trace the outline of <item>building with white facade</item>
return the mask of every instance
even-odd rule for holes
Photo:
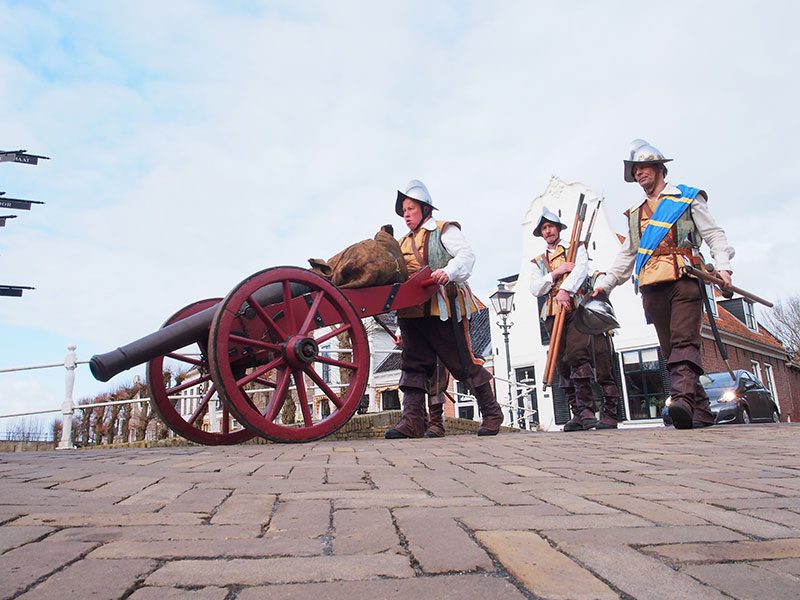
[[[522,252],[518,277],[505,278],[508,288],[515,290],[514,309],[507,319],[514,323],[510,330],[510,353],[514,379],[531,386],[514,394],[525,407],[537,411],[539,427],[545,430],[556,430],[570,418],[568,408],[557,386],[543,390],[541,383],[548,347],[542,343],[538,300],[529,292],[533,258],[544,252],[546,245],[542,238],[534,237],[532,233],[544,206],[557,214],[568,227],[562,234],[562,241],[568,243],[580,194],[584,194],[588,206],[583,240],[590,216],[600,198],[598,194],[582,183],[567,183],[553,175],[542,194],[532,200],[520,224]],[[656,423],[666,397],[663,365],[654,328],[646,323],[640,299],[634,292],[633,286],[627,284],[615,289],[611,299],[621,326],[614,336],[615,349],[618,354],[620,372],[628,376],[620,378],[624,409],[619,415],[631,423]],[[621,246],[621,240],[610,224],[605,205],[601,203],[594,225],[588,250],[591,272],[609,267]],[[492,337],[497,365],[506,365],[503,337],[495,316],[492,320]],[[507,384],[497,381],[498,399],[508,393]],[[624,223],[620,214],[614,220],[618,227]]]

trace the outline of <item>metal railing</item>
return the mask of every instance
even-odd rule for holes
[[[88,364],[90,361],[78,361],[76,355],[76,346],[71,344],[63,362],[0,369],[0,374],[42,369],[65,368],[65,396],[60,408],[48,409],[4,414],[0,414],[0,419],[16,418],[57,413],[62,415],[62,430],[57,449],[72,449],[72,427],[75,410],[102,408],[115,405],[136,404],[150,401],[150,397],[139,397],[131,399],[113,400],[84,404],[75,404],[73,397],[76,370],[79,365]],[[537,410],[524,406],[519,406],[519,400],[525,398],[526,394],[537,386],[508,380],[495,375],[494,380],[502,382],[512,387],[512,395],[517,404],[499,401],[500,406],[516,411],[517,418],[525,418],[537,413]],[[201,398],[203,394],[182,394],[170,396],[170,399],[186,399]],[[328,354],[353,352],[349,348],[326,348],[322,351]],[[371,354],[393,354],[400,353],[400,349],[371,350]],[[455,392],[456,399],[465,398],[475,401],[474,396]],[[330,382],[329,387],[334,388],[347,387],[349,384]],[[251,394],[270,390],[264,388],[246,391]],[[52,441],[52,435],[47,438]],[[513,421],[509,426],[514,427]]]

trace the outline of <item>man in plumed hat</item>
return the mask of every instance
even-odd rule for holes
[[[558,354],[559,385],[565,393],[573,417],[564,425],[564,431],[590,430],[597,426],[594,397],[591,384],[592,372],[589,335],[581,332],[575,327],[573,310],[577,307],[576,295],[585,281],[588,273],[588,254],[582,245],[578,247],[574,263],[567,261],[568,248],[561,240],[561,233],[566,227],[555,213],[545,207],[533,231],[534,236],[543,238],[547,245],[545,252],[532,260],[532,268],[530,290],[535,297],[546,297],[539,317],[543,320],[548,332],[552,334],[556,314],[559,309],[567,311],[564,332]]]
[[[703,373],[700,332],[703,296],[700,282],[684,274],[682,267],[699,265],[702,259],[699,255],[700,242],[705,240],[710,249],[716,270],[728,287],[731,283],[731,260],[735,251],[728,243],[725,233],[714,221],[707,206],[708,196],[704,190],[684,185],[673,185],[666,180],[668,159],[656,148],[644,140],[633,140],[628,159],[624,160],[624,180],[639,183],[645,195],[625,213],[628,220],[628,236],[613,265],[596,283],[593,295],[610,292],[614,287],[623,283],[633,274],[636,287],[641,293],[646,316],[656,329],[662,354],[666,360],[669,374],[671,401],[669,413],[676,428],[683,429],[706,427],[714,423],[707,396],[698,378]]]

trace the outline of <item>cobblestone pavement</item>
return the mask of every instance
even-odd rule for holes
[[[401,598],[406,599],[635,599],[800,598],[800,426],[783,424],[721,427],[695,431],[659,429],[543,434],[510,433],[491,438],[460,436],[429,440],[326,442],[291,445],[0,454],[0,598],[208,600]]]

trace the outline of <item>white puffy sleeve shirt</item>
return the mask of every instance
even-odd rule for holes
[[[563,281],[560,288],[569,292],[572,296],[578,291],[588,275],[588,255],[585,247],[581,244],[577,249],[574,268]],[[552,288],[554,284],[553,278],[551,273],[542,274],[537,264],[532,262],[532,266],[530,290],[532,294],[537,297],[547,294]],[[548,254],[555,252],[547,249]]]
[[[701,236],[710,249],[711,255],[716,269],[732,271],[730,262],[735,254],[735,250],[728,242],[724,231],[714,220],[709,211],[707,202],[702,195],[698,194],[690,206],[691,216]],[[605,275],[599,278],[595,287],[609,292],[615,287],[625,282],[633,274],[638,248],[632,247],[628,234],[612,266]],[[681,193],[676,187],[668,184],[660,195],[673,195]]]

